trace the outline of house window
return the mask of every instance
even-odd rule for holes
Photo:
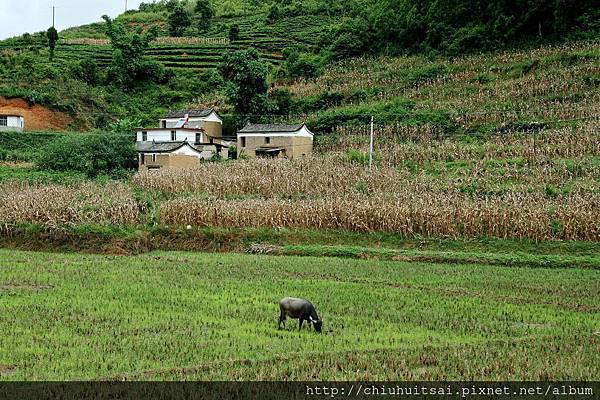
[[[140,161],[141,165],[144,165],[145,163],[145,154],[141,153],[143,154],[140,154]]]
[[[271,139],[272,138],[268,137],[263,138],[265,139],[265,144],[269,144],[271,143]]]
[[[176,131],[171,131],[171,141],[176,141]]]
[[[142,133],[142,141],[147,141],[147,133],[148,132],[144,131]]]
[[[8,126],[8,117],[6,116],[0,116],[0,126]]]
[[[162,120],[161,123],[161,127],[163,128],[167,128],[167,122],[166,120]]]
[[[200,134],[199,132],[195,134],[195,142],[197,143],[201,143],[202,141],[202,137],[201,132]]]
[[[241,147],[246,147],[246,139],[245,137],[241,137]]]
[[[156,154],[152,154],[152,162],[155,163],[156,161]]]

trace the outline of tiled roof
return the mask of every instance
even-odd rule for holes
[[[168,113],[165,117],[166,118],[184,118],[187,113],[190,117],[207,117],[215,110],[211,109],[204,109],[196,110],[191,109],[187,110],[182,110],[172,111]]]
[[[305,124],[248,124],[237,133],[261,133],[265,132],[274,133],[281,133],[279,132],[291,133],[299,131]]]
[[[137,142],[136,144],[138,152],[144,152],[159,153],[163,152],[168,153],[176,150],[184,146],[187,142],[183,141],[171,142],[160,142],[149,141],[145,142]],[[195,149],[191,144],[190,146]]]
[[[148,141],[144,142],[136,142],[136,147],[138,152],[145,153],[169,153],[179,149],[187,144],[190,147],[195,150],[200,152],[204,150],[206,146],[213,146],[219,149],[225,147],[229,147],[228,145],[217,143],[211,143],[193,144],[185,141],[165,142],[161,142]]]

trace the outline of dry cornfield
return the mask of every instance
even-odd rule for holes
[[[158,190],[170,193],[202,193],[214,197],[230,197],[241,196],[297,198],[334,195],[346,191],[353,190],[361,182],[372,190],[382,192],[390,190],[390,186],[398,181],[399,173],[391,169],[378,169],[371,174],[362,166],[345,163],[334,157],[313,157],[297,160],[248,160],[231,163],[205,163],[194,169],[180,170],[165,170],[157,172],[144,172],[136,174],[133,179],[134,184],[146,190]]]
[[[464,142],[453,136],[444,136],[440,130],[433,125],[409,126],[398,124],[389,124],[376,127],[376,149],[380,155],[382,164],[389,166],[396,166],[408,162],[424,163],[433,161],[458,160],[467,160],[488,161],[506,158],[522,158],[530,164],[551,164],[562,159],[571,159],[575,160],[591,156],[600,156],[600,120],[590,120],[575,127],[567,126],[542,129],[538,132],[525,133],[513,132],[502,132],[486,137],[484,141]],[[355,126],[353,127],[340,127],[335,133],[339,138],[335,143],[327,142],[317,145],[321,151],[345,151],[351,149],[369,150],[368,126]],[[509,124],[508,129],[513,129]]]
[[[393,99],[399,96],[413,101],[417,110],[450,110],[459,126],[468,127],[474,124],[501,124],[516,120],[573,120],[597,118],[600,107],[600,96],[598,90],[599,62],[599,42],[590,41],[518,51],[509,51],[492,54],[478,55],[432,61],[422,57],[386,57],[353,59],[334,65],[318,78],[296,82],[290,89],[295,94],[301,96],[313,96],[327,91],[340,93],[349,96],[358,91],[368,90],[371,96],[365,101],[375,103]],[[437,76],[427,77],[427,71],[438,71]],[[424,73],[425,79],[418,79],[419,73]]]
[[[164,224],[208,226],[322,228],[394,232],[405,235],[525,238],[540,240],[555,239],[600,241],[600,142],[596,123],[577,128],[557,128],[533,134],[499,134],[482,141],[463,144],[459,138],[438,139],[424,134],[419,140],[390,140],[372,173],[363,165],[350,162],[344,152],[330,152],[300,160],[250,160],[227,163],[206,163],[193,170],[169,170],[140,173],[133,178],[134,185],[146,190],[167,193],[170,200],[159,205],[159,219]]]
[[[49,185],[44,186],[5,182],[0,188],[0,222],[5,226],[18,223],[35,223],[48,227],[72,226],[83,223],[133,225],[145,220],[143,204],[136,201],[133,190],[142,190],[155,195],[157,220],[160,224],[231,227],[274,227],[347,229],[361,232],[384,231],[410,236],[481,237],[581,240],[600,241],[600,164],[596,125],[589,124],[579,129],[563,128],[539,132],[535,137],[529,134],[503,134],[472,143],[462,143],[460,138],[439,140],[425,135],[418,140],[392,140],[371,172],[363,164],[351,162],[345,152],[332,152],[298,160],[264,159],[202,164],[196,169],[182,170],[170,169],[135,174],[130,185],[122,183],[100,184],[91,182],[74,186]]]
[[[577,195],[550,201],[541,195],[529,194],[513,194],[490,198],[477,198],[456,193],[415,193],[408,191],[383,198],[353,195],[307,200],[263,199],[239,200],[181,198],[164,202],[160,208],[160,219],[165,224],[229,227],[275,227],[333,229],[344,229],[363,232],[383,231],[396,233],[406,236],[483,237],[513,238],[543,240],[577,240],[600,241],[600,194]]]
[[[0,184],[0,224],[5,228],[17,223],[33,223],[52,228],[89,223],[106,225],[111,224],[123,225],[139,223],[140,208],[135,200],[131,188],[121,183],[111,183],[104,185],[87,183],[71,187],[59,185],[32,185],[23,183],[10,182]]]

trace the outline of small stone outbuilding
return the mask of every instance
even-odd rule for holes
[[[237,140],[238,154],[247,156],[252,158],[256,157],[275,158],[286,158],[291,159],[305,156],[312,155],[314,135],[304,124],[247,124],[244,128],[237,132]]]
[[[139,167],[139,171],[154,170],[165,168],[192,168],[199,165],[202,160],[211,160],[217,153],[223,158],[227,158],[228,154],[228,147],[218,144],[192,144],[186,141],[180,142],[146,142],[138,143],[137,148],[139,156],[138,162]]]

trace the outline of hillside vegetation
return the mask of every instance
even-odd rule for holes
[[[156,27],[158,36],[144,51],[147,58],[166,68],[159,78],[141,78],[134,87],[122,85],[113,79],[110,71],[114,55],[104,22],[70,28],[61,33],[51,61],[45,34],[28,34],[0,42],[0,96],[18,97],[68,113],[73,119],[72,130],[106,129],[110,122],[120,119],[140,119],[148,125],[167,110],[189,106],[217,106],[224,115],[234,109],[226,95],[227,84],[217,70],[227,52],[257,47],[261,62],[267,64],[270,87],[291,88],[292,97],[284,90],[273,90],[270,97],[273,104],[259,112],[265,114],[304,114],[332,112],[321,119],[311,118],[308,122],[314,130],[326,132],[350,119],[337,114],[380,114],[393,111],[396,115],[385,120],[431,121],[448,127],[444,112],[463,112],[475,98],[482,107],[522,108],[531,99],[588,106],[590,93],[598,86],[597,70],[593,67],[598,60],[598,10],[589,2],[560,2],[553,4],[525,1],[518,12],[505,2],[476,2],[468,7],[462,3],[438,1],[433,4],[411,0],[374,2],[370,0],[281,2],[277,1],[253,2],[232,0],[224,2],[165,0],[141,6],[118,17],[114,23],[124,25],[130,32]],[[591,41],[500,54],[453,59],[446,57],[513,46],[536,46],[559,42],[565,39]],[[172,30],[172,15],[190,16],[177,31]],[[539,79],[543,79],[541,92],[531,92]],[[566,71],[574,78],[555,82]],[[451,98],[464,99],[464,105],[453,103]],[[239,120],[226,128],[233,130]]]

